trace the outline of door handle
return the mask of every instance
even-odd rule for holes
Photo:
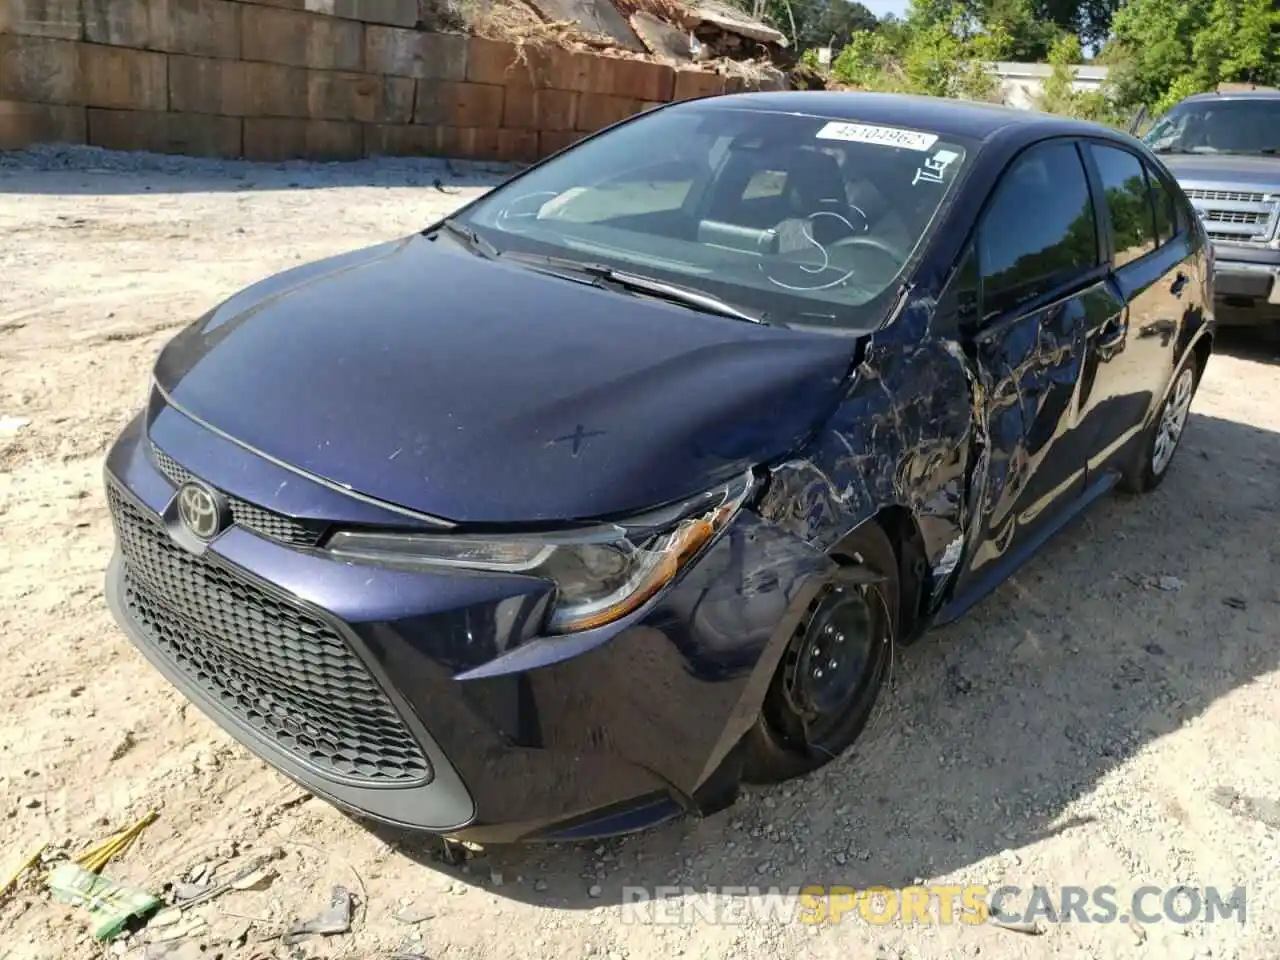
[[[1175,297],[1180,297],[1189,279],[1185,273],[1179,272],[1173,282],[1170,288],[1171,294]]]

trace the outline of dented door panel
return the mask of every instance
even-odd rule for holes
[[[1035,539],[1045,525],[1054,523],[1060,509],[1080,494],[1085,484],[1085,455],[1076,441],[1076,415],[1085,347],[1086,304],[1101,295],[1097,286],[993,328],[976,337],[972,348],[980,376],[987,385],[987,413],[989,424],[988,477],[966,566],[956,586],[959,591],[994,562]]]

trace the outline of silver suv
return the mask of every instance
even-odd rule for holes
[[[1280,90],[1249,90],[1196,95],[1180,102],[1152,126],[1143,139],[1165,162],[1199,213],[1214,247],[1217,319],[1223,326],[1280,323]]]

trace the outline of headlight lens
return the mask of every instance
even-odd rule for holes
[[[729,484],[685,501],[617,524],[561,533],[488,536],[337,531],[329,538],[327,549],[336,559],[414,569],[456,568],[533,576],[553,582],[557,593],[546,629],[551,633],[564,634],[603,626],[637,609],[671,581],[694,555],[726,527],[754,487],[753,475],[748,472]]]

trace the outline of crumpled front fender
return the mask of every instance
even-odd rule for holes
[[[895,507],[909,512],[919,533],[928,570],[926,588],[930,613],[938,608],[958,566],[977,514],[972,493],[982,489],[986,447],[980,375],[956,339],[923,335],[934,312],[934,300],[922,298],[907,303],[898,319],[871,339],[833,415],[795,455],[773,467],[760,514],[824,551],[831,551],[856,527]]]

